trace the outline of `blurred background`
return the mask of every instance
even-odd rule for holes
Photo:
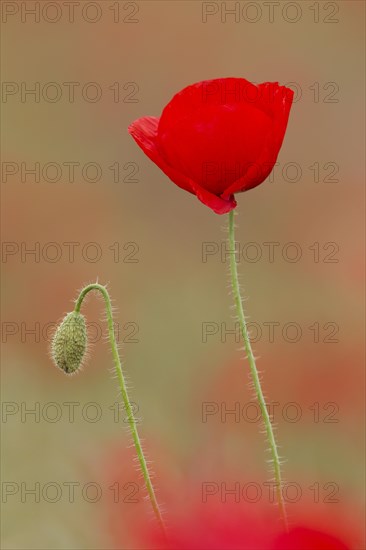
[[[227,76],[244,77],[254,82],[277,81],[293,88],[296,93],[287,131],[274,173],[263,185],[238,197],[237,236],[241,253],[239,266],[266,396],[271,404],[284,462],[284,479],[294,484],[288,495],[290,517],[307,513],[315,523],[324,515],[335,526],[347,526],[352,548],[364,548],[362,528],[364,488],[363,241],[364,75],[363,35],[364,3],[358,1],[273,3],[174,1],[103,2],[2,2],[2,283],[2,547],[8,549],[143,548],[138,527],[152,521],[140,479],[131,464],[134,456],[119,399],[106,332],[103,304],[93,296],[84,305],[92,343],[87,364],[80,375],[68,378],[54,367],[48,353],[53,326],[70,309],[79,289],[89,281],[107,284],[114,302],[116,329],[136,411],[158,489],[169,518],[201,501],[204,483],[213,483],[217,490],[211,501],[220,504],[224,489],[239,483],[241,494],[237,507],[250,505],[257,515],[268,503],[265,439],[253,405],[254,399],[236,327],[228,285],[228,264],[224,257],[227,221],[175,186],[139,149],[126,130],[130,122],[143,115],[157,116],[176,91],[196,81]],[[242,489],[252,482],[264,492],[253,505]]]

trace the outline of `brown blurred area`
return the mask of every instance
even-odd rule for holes
[[[181,480],[192,463],[197,464],[196,492],[207,473],[201,464],[210,463],[210,478],[220,482],[224,471],[242,472],[241,482],[266,479],[264,438],[258,426],[243,417],[243,406],[254,399],[235,330],[228,285],[228,263],[221,260],[227,221],[178,188],[137,148],[126,128],[138,116],[158,115],[175,92],[196,81],[227,76],[244,77],[254,82],[279,81],[297,92],[284,142],[272,180],[238,197],[237,236],[242,254],[239,266],[246,297],[246,310],[258,339],[254,345],[268,401],[279,403],[275,420],[283,457],[285,478],[299,483],[309,499],[309,485],[320,484],[322,504],[332,482],[339,502],[328,505],[328,512],[360,526],[363,500],[364,320],[364,205],[364,106],[363,1],[280,2],[271,16],[265,2],[232,2],[166,1],[110,2],[106,0],[75,6],[74,23],[64,2],[40,2],[39,15],[30,14],[36,2],[2,2],[2,343],[2,403],[3,549],[112,548],[115,543],[108,529],[108,503],[111,491],[106,470],[116,448],[130,444],[124,422],[114,420],[118,395],[106,334],[102,301],[91,297],[83,307],[95,343],[83,373],[68,379],[53,366],[48,353],[52,325],[71,309],[78,290],[88,282],[108,283],[115,306],[121,352],[142,423],[141,429],[153,462],[160,461]],[[128,521],[121,517],[122,548],[134,547]],[[202,421],[205,402],[219,404],[216,412]],[[240,402],[240,417],[220,415]],[[164,485],[164,468],[157,466],[156,485]],[[70,421],[68,403],[76,403],[74,421]],[[72,503],[67,483],[77,483]],[[267,243],[274,243],[275,256],[271,262]],[[216,252],[202,258],[209,242]],[[96,487],[102,491],[99,501],[93,502]],[[138,514],[148,513],[147,506],[137,506]],[[82,492],[92,482],[89,496]],[[356,536],[355,549],[363,546]],[[302,416],[292,421],[297,409]],[[292,262],[294,252],[302,256]]]

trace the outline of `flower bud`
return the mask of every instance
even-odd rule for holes
[[[52,356],[56,366],[63,370],[66,374],[71,374],[78,370],[82,363],[86,351],[87,343],[87,333],[84,315],[74,311],[67,314],[58,327],[54,335],[51,348]]]

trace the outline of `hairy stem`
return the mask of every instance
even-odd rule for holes
[[[152,482],[150,476],[146,460],[142,447],[131,405],[128,394],[125,379],[123,373],[115,336],[113,321],[111,301],[107,289],[102,285],[95,283],[87,286],[82,290],[75,304],[75,312],[79,313],[83,300],[88,292],[95,290],[101,292],[105,302],[109,337],[118,381],[123,401],[127,414],[129,424],[138,459],[143,476],[150,501],[157,520],[165,536],[166,532],[164,523],[159,505],[157,501]]]
[[[272,425],[267,408],[260,381],[248,333],[242,299],[240,290],[235,252],[235,235],[234,212],[232,209],[229,214],[229,241],[231,282],[233,291],[236,309],[239,320],[241,332],[243,338],[245,350],[249,363],[252,378],[256,394],[264,423],[267,436],[269,443],[274,471],[274,475],[276,486],[276,494],[281,516],[286,530],[288,529],[287,516],[282,493],[282,484],[280,460]]]

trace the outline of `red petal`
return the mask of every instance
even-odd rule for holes
[[[155,117],[143,117],[133,122],[129,127],[128,131],[148,157],[176,184],[183,189],[197,195],[200,201],[211,208],[215,212],[219,214],[224,214],[235,208],[236,203],[232,195],[224,199],[217,196],[204,189],[197,183],[192,180],[169,165],[159,151],[157,136],[159,119]]]
[[[201,81],[188,86],[173,96],[172,100],[167,104],[162,113],[160,120],[160,128],[163,132],[170,127],[172,123],[178,123],[197,109],[201,109],[203,105],[225,105],[243,102],[243,97],[252,103],[254,98],[258,96],[258,87],[250,82],[243,78],[238,78],[231,77]]]
[[[178,115],[173,108],[169,114],[174,115],[174,119],[164,117],[164,111],[159,124],[159,148],[169,164],[176,167],[179,171],[209,191],[219,196],[224,192],[227,197],[233,193],[225,193],[226,189],[247,172],[249,166],[256,162],[262,151],[268,134],[272,129],[273,124],[272,119],[265,110],[255,104],[244,101],[227,104],[197,103],[194,111],[191,104],[185,105],[185,110]]]
[[[136,120],[127,128],[130,134],[148,157],[177,185],[188,192],[194,193],[190,180],[185,176],[170,166],[167,163],[160,153],[157,142],[157,135],[159,122],[159,118],[147,116]]]
[[[210,207],[215,213],[220,214],[224,214],[229,212],[234,209],[237,205],[233,195],[229,196],[226,200],[208,191],[197,184],[195,184],[195,192],[198,199],[204,204]]]
[[[261,91],[259,104],[263,110],[265,110],[272,119],[272,129],[267,135],[263,148],[259,157],[242,177],[229,186],[223,194],[225,198],[235,193],[248,190],[262,183],[268,176],[272,170],[277,158],[284,138],[294,94],[290,89],[283,86],[279,86],[278,83],[263,83],[258,86]]]

